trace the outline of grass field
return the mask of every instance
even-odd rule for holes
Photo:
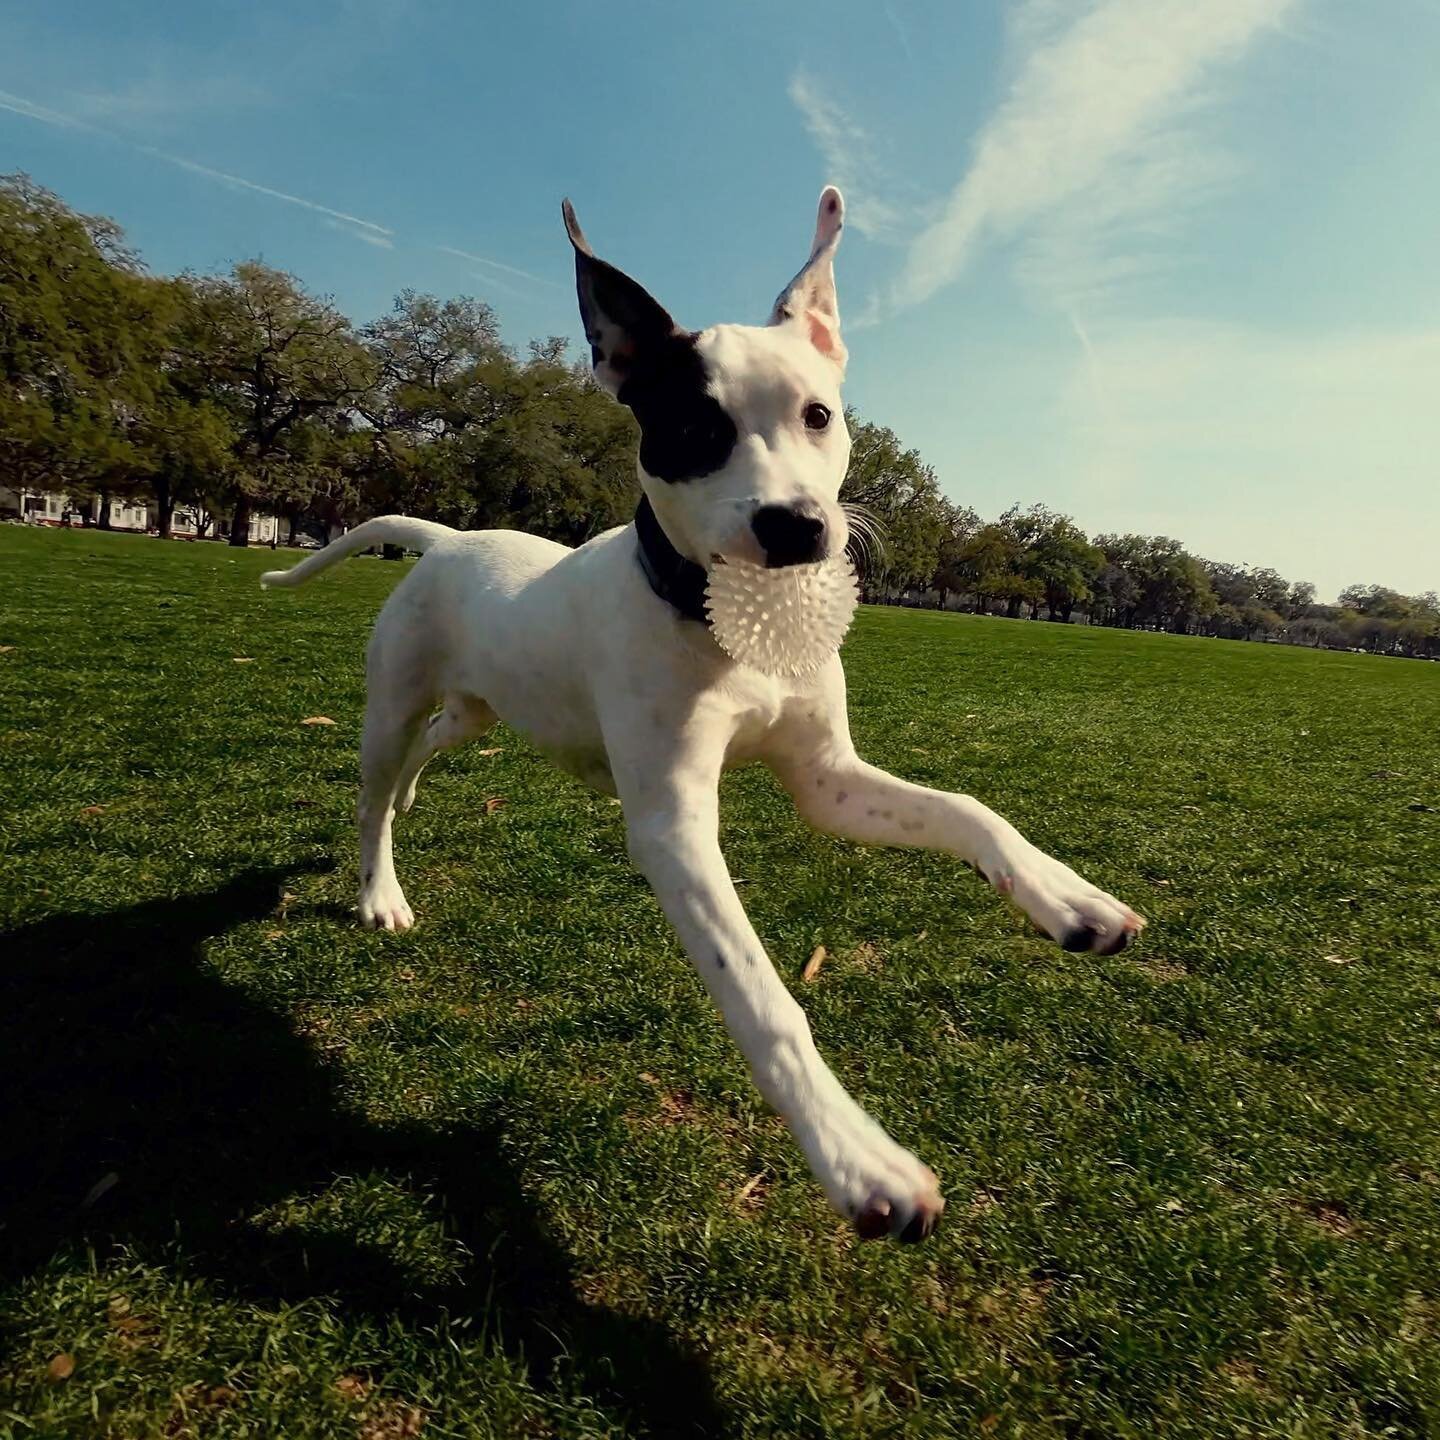
[[[1065,956],[945,857],[857,849],[809,834],[761,771],[725,782],[726,849],[751,914],[842,1080],[940,1175],[950,1202],[944,1228],[924,1246],[862,1245],[828,1208],[777,1120],[767,1112],[625,852],[619,809],[544,766],[509,732],[434,763],[397,835],[397,865],[421,924],[406,936],[357,930],[352,817],[365,636],[400,567],[362,558],[296,595],[259,592],[271,553],[4,526],[0,536],[0,1023],[0,1435],[157,1436],[905,1435],[1007,1437],[1436,1436],[1440,1422],[1440,665],[925,613],[865,611],[846,649],[859,748],[908,778],[979,794],[1062,858],[1151,917],[1140,947],[1116,959]],[[831,956],[812,984],[798,972],[817,943]]]

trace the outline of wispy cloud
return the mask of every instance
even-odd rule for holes
[[[8,91],[0,90],[0,109],[56,127],[93,128],[77,118],[45,107]]]
[[[478,254],[446,245],[436,245],[435,249],[442,253],[531,281],[531,282],[553,288],[556,283],[514,266],[500,262]]]
[[[1045,289],[1062,307],[1088,288],[1108,285],[1150,262],[1141,254],[1128,254],[1116,240],[1161,222],[1195,186],[1213,186],[1224,173],[1224,162],[1195,123],[1207,83],[1219,69],[1238,60],[1259,36],[1276,27],[1299,0],[1096,0],[1078,14],[1049,0],[1030,0],[1013,11],[1010,38],[1018,53],[1015,80],[975,142],[972,163],[936,217],[911,243],[901,274],[885,299],[890,308],[920,304],[957,278],[987,240],[1018,238],[1023,241],[1022,278]]]
[[[83,131],[183,170],[234,188],[250,192],[324,216],[346,232],[373,245],[388,248],[393,244],[394,231],[377,223],[325,205],[133,140],[118,132],[71,114],[56,110],[7,91],[0,90],[0,108],[36,121],[56,127]]]
[[[848,224],[872,239],[893,237],[901,220],[901,209],[880,193],[887,188],[872,138],[863,127],[853,121],[820,81],[801,68],[792,75],[788,93],[825,162],[827,178],[845,191]]]
[[[135,149],[191,173],[215,180],[230,187],[248,191],[319,214],[357,232],[357,238],[388,246],[392,243],[393,231],[376,223],[324,205],[312,200],[270,187],[147,145],[134,145]]]

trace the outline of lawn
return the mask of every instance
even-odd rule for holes
[[[808,833],[763,771],[731,776],[724,787],[725,845],[749,910],[842,1080],[940,1175],[950,1203],[941,1232],[920,1247],[860,1243],[827,1207],[778,1121],[764,1107],[625,851],[619,808],[548,768],[511,732],[435,762],[397,833],[397,865],[421,924],[405,936],[357,930],[352,826],[364,640],[400,565],[359,558],[299,593],[261,594],[270,552],[0,526],[0,1138],[0,1435],[158,1436],[898,1435],[1007,1437],[1436,1436],[1440,1414],[1440,665],[1287,648],[867,609],[846,648],[859,748],[909,779],[973,792],[1152,921],[1136,950],[1112,959],[1064,955],[945,856],[858,849]],[[829,956],[812,983],[798,972],[819,944]]]

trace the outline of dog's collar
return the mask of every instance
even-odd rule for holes
[[[634,521],[638,541],[637,552],[640,565],[654,593],[685,617],[709,626],[710,621],[705,609],[706,573],[702,567],[679,553],[664,532],[647,498],[642,496]]]

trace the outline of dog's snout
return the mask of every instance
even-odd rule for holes
[[[752,528],[765,554],[768,565],[773,568],[816,562],[823,557],[826,523],[818,508],[806,501],[790,505],[767,505],[760,508],[753,517]]]

